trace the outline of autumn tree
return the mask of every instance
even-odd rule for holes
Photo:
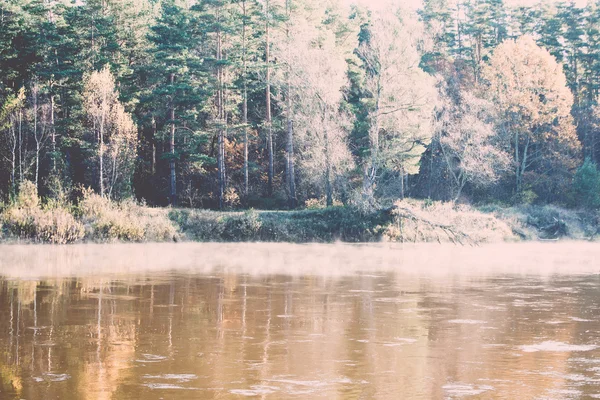
[[[520,195],[525,183],[524,178],[529,171],[533,173],[530,183],[534,183],[542,175],[559,177],[569,180],[568,176],[574,172],[580,152],[580,146],[570,112],[573,104],[573,96],[567,87],[565,75],[561,67],[550,53],[537,45],[531,36],[524,36],[516,40],[508,40],[497,47],[488,64],[484,67],[483,76],[489,85],[488,92],[491,100],[496,107],[499,116],[498,125],[499,132],[512,147],[516,195]]]
[[[25,92],[23,88],[15,95],[9,95],[0,109],[0,133],[3,133],[3,139],[2,143],[3,151],[3,162],[8,162],[10,173],[9,184],[10,182],[10,194],[14,196],[16,189],[16,171],[17,155],[18,137],[17,116],[21,111],[25,102]]]
[[[130,182],[133,168],[131,164],[136,154],[137,138],[137,129],[130,116],[124,109],[118,99],[118,92],[115,87],[115,80],[107,65],[100,71],[94,71],[86,77],[83,91],[85,109],[91,123],[92,131],[97,141],[98,173],[98,182],[100,195],[115,196],[114,188],[121,184],[123,180]],[[109,167],[105,169],[105,160],[110,160]]]
[[[421,25],[409,17],[409,14],[380,13],[373,17],[368,29],[368,40],[359,47],[358,51],[366,70],[366,79],[365,86],[368,94],[370,128],[369,132],[370,146],[370,153],[363,166],[363,194],[368,198],[372,198],[374,190],[383,170],[397,173],[401,182],[401,193],[397,194],[404,197],[404,183],[406,175],[418,173],[420,159],[431,139],[433,130],[432,119],[437,96],[434,78],[423,71],[420,67],[421,56],[418,50],[421,33]]]
[[[347,82],[345,72],[346,66],[343,54],[336,44],[336,39],[333,31],[324,29],[320,30],[308,18],[303,18],[294,25],[289,42],[294,44],[281,57],[287,67],[282,77],[286,84],[288,103],[288,124],[294,123],[293,127],[288,125],[288,131],[293,128],[295,137],[288,137],[288,157],[295,157],[290,147],[294,138],[299,145],[297,152],[304,184],[315,188],[324,195],[328,206],[333,204],[335,182],[351,167],[352,163],[347,141],[351,117],[339,109],[342,98],[342,91]],[[288,173],[293,174],[293,164],[290,164]],[[293,177],[288,177],[289,182],[293,182]]]
[[[440,108],[436,125],[436,132],[441,150],[455,190],[453,197],[455,201],[459,199],[466,184],[470,184],[477,187],[486,187],[499,181],[510,167],[510,156],[503,148],[500,140],[496,134],[494,123],[493,106],[489,101],[478,97],[470,92],[447,85],[442,91]]]

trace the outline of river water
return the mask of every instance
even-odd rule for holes
[[[172,244],[44,246],[0,246],[0,399],[230,399],[251,397],[265,399],[432,399],[457,398],[498,399],[557,399],[600,398],[600,244],[567,242],[563,243],[510,244],[467,247],[444,245],[402,245]]]

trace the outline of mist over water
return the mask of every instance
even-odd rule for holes
[[[430,245],[148,244],[133,245],[3,246],[0,252],[0,399],[134,399],[189,398],[223,399],[252,397],[274,399],[340,398],[413,399],[470,398],[539,399],[600,398],[600,246],[592,243],[566,242],[492,245],[477,247]]]

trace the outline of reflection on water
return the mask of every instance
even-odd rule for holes
[[[410,399],[472,398],[537,399],[600,398],[600,270],[597,245],[572,243],[544,245],[509,245],[475,248],[440,246],[380,246],[202,245],[171,245],[36,247],[4,246],[0,255],[0,399],[79,399],[244,398],[250,396],[268,399],[349,398]]]

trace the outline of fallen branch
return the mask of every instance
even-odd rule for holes
[[[406,208],[399,207],[395,207],[394,212],[397,218],[401,218],[410,219],[418,223],[424,224],[434,229],[437,235],[437,230],[444,232],[450,241],[456,244],[457,243],[464,245],[463,241],[473,246],[478,245],[478,242],[470,237],[467,233],[457,230],[453,227],[448,225],[437,223],[421,217],[417,215],[412,211]],[[418,226],[415,232],[419,232]],[[416,233],[415,235],[415,243],[416,241]],[[404,239],[404,235],[402,235],[402,239]],[[439,241],[439,234],[438,237],[438,242]],[[424,236],[421,231],[422,236]]]

